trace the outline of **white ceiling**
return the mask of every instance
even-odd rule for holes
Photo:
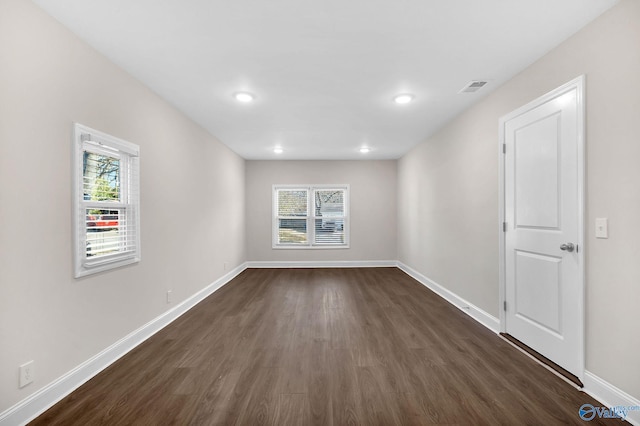
[[[462,112],[615,4],[616,0],[190,0],[34,0],[40,6],[107,57],[135,76],[246,159],[396,159]],[[459,90],[471,79],[488,79],[489,84],[475,94],[457,94]],[[396,105],[391,98],[401,92],[412,92],[417,98],[408,105]],[[236,91],[248,91],[256,95],[254,103],[240,104],[232,97]],[[365,144],[373,150],[367,154],[357,152]],[[283,146],[283,154],[273,154],[275,145]]]

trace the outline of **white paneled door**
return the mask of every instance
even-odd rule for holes
[[[583,78],[581,77],[504,117],[501,121],[504,172],[503,277],[503,296],[505,312],[502,317],[504,331],[580,378],[583,374],[583,279],[582,214],[583,162]]]

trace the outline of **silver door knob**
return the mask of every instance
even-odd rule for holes
[[[575,247],[573,243],[565,243],[567,244],[562,244],[560,247],[561,250],[570,252],[574,251]]]

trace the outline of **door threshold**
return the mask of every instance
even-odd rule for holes
[[[581,388],[585,387],[579,378],[552,361],[542,355],[509,334],[500,332],[500,337],[501,336],[510,343],[526,353],[551,370],[566,380]]]

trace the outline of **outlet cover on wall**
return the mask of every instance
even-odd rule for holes
[[[19,366],[19,387],[21,388],[33,382],[34,380],[34,362],[33,360]]]
[[[166,294],[166,299],[167,303],[172,303],[172,290],[168,290]]]

